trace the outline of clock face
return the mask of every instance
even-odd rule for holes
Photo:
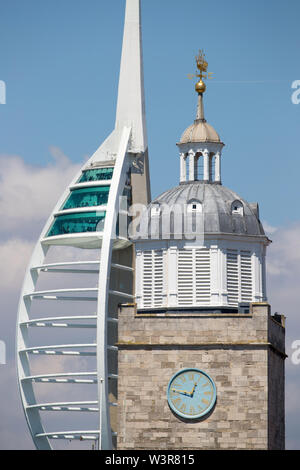
[[[199,369],[191,368],[181,370],[172,377],[169,383],[167,391],[167,397],[170,408],[179,416],[188,419],[198,419],[208,414],[215,404],[216,400],[216,387],[209,375]]]

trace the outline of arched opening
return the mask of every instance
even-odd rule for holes
[[[216,162],[216,158],[215,154],[211,153],[209,159],[209,181],[211,182],[215,181],[215,176]]]
[[[197,152],[199,153],[196,153],[196,172],[195,179],[200,181],[204,179],[204,162],[203,155],[201,152]]]

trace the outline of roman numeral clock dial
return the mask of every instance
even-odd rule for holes
[[[192,369],[184,369],[177,372],[171,379],[168,385],[167,392],[167,397],[168,403],[172,411],[177,415],[183,418],[192,420],[202,418],[210,412],[214,406],[216,401],[216,387],[213,380],[203,371],[194,368]]]

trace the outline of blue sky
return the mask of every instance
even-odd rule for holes
[[[217,130],[226,144],[223,156],[223,182],[250,201],[259,201],[263,219],[276,226],[298,219],[299,211],[295,204],[298,199],[299,151],[300,107],[291,103],[291,83],[300,77],[299,55],[300,43],[298,28],[300,4],[297,0],[279,1],[275,0],[243,1],[237,0],[201,2],[196,0],[150,0],[144,0],[142,4],[146,99],[153,197],[178,183],[179,156],[175,145],[183,131],[194,119],[196,100],[193,81],[187,80],[187,74],[195,71],[194,57],[199,48],[204,48],[209,62],[209,69],[215,73],[215,80],[209,82],[205,100],[206,118]],[[66,0],[12,0],[2,3],[0,23],[0,79],[5,81],[7,86],[7,104],[0,107],[0,153],[21,155],[27,162],[43,165],[50,160],[49,146],[56,145],[74,162],[80,162],[84,156],[92,154],[113,128],[121,47],[124,6],[124,0],[105,1],[101,0],[76,1]]]
[[[300,41],[299,30],[300,2],[296,0],[211,0],[207,3],[196,0],[142,0],[144,57],[146,104],[152,191],[154,197],[179,183],[179,156],[176,144],[185,128],[193,122],[196,110],[194,82],[187,79],[187,75],[195,72],[195,57],[200,47],[205,50],[210,69],[216,78],[209,82],[205,96],[205,112],[208,122],[214,126],[225,143],[222,168],[223,183],[249,201],[259,201],[262,220],[272,226],[270,236],[274,241],[268,252],[268,274],[269,298],[273,310],[287,315],[287,350],[289,357],[286,362],[287,408],[287,447],[300,449],[300,368],[291,361],[291,343],[300,338],[300,325],[298,317],[300,266],[299,159],[300,105],[291,104],[292,83],[300,78]],[[32,250],[46,219],[60,195],[87,156],[93,153],[113,129],[114,124],[123,29],[125,0],[2,0],[0,8],[0,80],[6,81],[7,103],[0,106],[0,293],[3,319],[0,336],[7,343],[7,366],[0,366],[0,449],[13,448],[16,441],[21,448],[32,448],[16,387],[14,358],[17,303],[25,268]],[[13,406],[6,407],[8,397]]]

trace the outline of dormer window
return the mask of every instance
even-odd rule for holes
[[[151,217],[159,216],[161,211],[160,208],[160,207],[157,203],[155,206],[154,204],[151,208]]]
[[[202,213],[202,205],[200,201],[196,200],[192,200],[188,202],[187,207],[187,212],[190,213]]]
[[[232,215],[238,215],[243,216],[244,214],[244,207],[241,201],[239,201],[237,200],[233,202],[231,206],[231,211]]]

